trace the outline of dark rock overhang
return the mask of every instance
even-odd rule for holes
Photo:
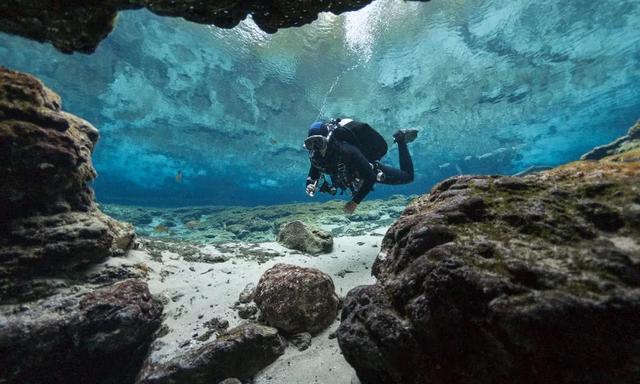
[[[272,34],[279,29],[307,24],[315,20],[320,12],[330,12],[336,14],[360,9],[374,0],[198,0],[5,0],[0,3],[0,31],[25,37],[41,42],[49,42],[62,52],[69,53],[75,52],[92,53],[103,39],[112,31],[118,11],[145,8],[159,15],[166,16],[182,17],[192,22],[215,25],[222,28],[233,28],[249,14],[262,30]],[[414,1],[430,1],[428,0],[410,0]]]

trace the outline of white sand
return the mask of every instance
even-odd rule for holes
[[[283,256],[274,257],[260,265],[257,260],[229,253],[229,244],[225,245],[224,255],[230,257],[228,261],[215,264],[185,261],[181,255],[166,251],[162,251],[162,261],[153,260],[148,252],[141,250],[131,251],[126,259],[111,259],[107,264],[142,264],[149,268],[148,283],[152,293],[161,297],[165,304],[165,319],[163,323],[170,331],[154,342],[151,357],[155,360],[164,360],[202,344],[194,335],[203,335],[207,330],[204,323],[215,317],[228,320],[230,329],[246,321],[239,318],[233,307],[245,286],[250,283],[257,284],[262,273],[278,262],[317,268],[331,276],[336,287],[336,293],[343,298],[350,289],[359,285],[370,284],[375,281],[370,272],[371,266],[379,250],[381,239],[387,228],[380,228],[368,235],[338,237],[334,239],[333,253],[316,256],[311,256],[288,250],[276,243],[263,243],[255,245],[233,244],[236,249],[250,247],[254,250],[277,252]],[[255,379],[255,384],[268,383],[306,384],[310,383],[347,384],[358,382],[354,371],[342,357],[337,341],[328,337],[339,325],[337,318],[335,323],[321,334],[313,338],[311,346],[301,353],[292,345],[288,347],[284,355],[257,375]],[[219,246],[210,245],[202,247],[202,252],[215,255],[223,254]]]

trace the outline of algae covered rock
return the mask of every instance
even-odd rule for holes
[[[326,253],[331,252],[333,245],[333,238],[331,234],[322,230],[309,226],[299,220],[284,224],[281,228],[278,235],[277,241],[287,248],[298,250],[312,254]]]
[[[254,300],[261,311],[262,316],[268,324],[290,334],[306,332],[317,334],[331,324],[336,318],[339,299],[335,293],[335,289],[332,279],[326,274],[316,269],[283,264],[277,264],[263,274],[256,288]]]
[[[133,382],[152,340],[152,336],[161,323],[162,304],[150,295],[146,283],[139,280],[127,280],[89,292],[70,293],[55,295],[43,300],[20,306],[20,310],[0,315],[0,364],[3,383],[61,384],[84,383],[122,383]]]
[[[576,162],[551,170],[523,177],[465,176],[450,178],[435,186],[431,193],[414,201],[386,234],[373,271],[378,280],[376,284],[353,289],[346,298],[337,335],[344,357],[355,368],[362,384],[380,383],[640,383],[640,251],[640,157],[637,149],[595,161]]]
[[[136,384],[153,384],[186,383],[200,384],[217,383],[228,378],[250,379],[254,374],[274,361],[284,352],[285,342],[274,328],[256,324],[244,324],[228,331],[213,341],[208,342],[197,348],[162,363],[147,360],[137,379]]]

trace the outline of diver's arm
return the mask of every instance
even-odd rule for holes
[[[370,163],[357,147],[345,143],[343,148],[351,164],[358,173],[363,182],[358,189],[353,193],[352,200],[354,203],[359,204],[372,189],[376,180],[376,176]]]
[[[305,191],[308,196],[314,197],[316,193],[318,185],[318,181],[321,175],[321,171],[312,164],[310,168],[306,182],[306,186]]]
[[[313,183],[320,178],[321,174],[320,170],[313,165],[310,165],[310,167],[306,183],[308,185]]]

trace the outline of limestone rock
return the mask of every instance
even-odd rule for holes
[[[356,370],[362,383],[567,383],[640,383],[640,226],[637,219],[640,206],[640,157],[637,149],[594,161],[578,162],[524,177],[455,177],[444,181],[408,206],[403,215],[387,232],[373,270],[378,282],[374,285],[354,288],[346,298],[337,335],[344,356]]]
[[[266,323],[290,334],[305,332],[317,334],[331,324],[336,317],[339,300],[335,292],[334,284],[329,276],[317,269],[307,268],[284,264],[277,264],[263,274],[256,288],[254,300],[258,306]]]
[[[147,360],[136,381],[139,384],[190,383],[199,384],[217,383],[228,378],[249,379],[260,370],[273,362],[284,352],[285,346],[284,340],[280,337],[277,330],[273,328],[256,324],[245,324],[230,330],[216,339],[173,359],[164,363],[158,363]]]
[[[250,303],[253,299],[255,292],[255,284],[251,283],[248,283],[240,294],[238,300],[239,303],[244,304]]]
[[[238,316],[242,319],[249,319],[254,318],[258,311],[258,309],[255,304],[251,303],[249,304],[241,304],[237,306]]]
[[[34,77],[0,67],[0,181],[0,276],[0,301],[4,302],[22,289],[16,285],[27,284],[27,277],[48,277],[99,261],[109,256],[122,255],[131,247],[134,234],[132,225],[118,222],[101,213],[95,206],[89,182],[96,176],[91,160],[91,154],[98,137],[98,131],[86,121],[62,111],[60,98]]]
[[[288,248],[298,250],[312,254],[326,253],[331,252],[333,245],[333,238],[331,234],[316,228],[308,226],[302,222],[298,220],[284,224],[281,228],[277,239],[279,243]]]
[[[15,306],[10,312],[10,306],[5,306],[0,316],[0,362],[3,383],[59,384],[80,383],[124,383],[133,381],[145,356],[153,334],[161,322],[162,305],[150,295],[146,283],[136,280],[128,280],[90,292],[59,294],[28,305]]]
[[[48,0],[9,0],[0,2],[0,31],[19,35],[43,42],[51,42],[55,47],[64,52],[80,51],[88,53],[93,52],[102,39],[108,35],[113,28],[118,11],[145,7],[156,14],[165,16],[182,17],[190,21],[207,24],[212,24],[224,28],[232,28],[249,15],[261,29],[269,33],[274,33],[280,28],[304,25],[315,20],[319,12],[331,12],[336,14],[359,9],[370,3],[372,0],[318,1],[292,1],[282,0],[265,2],[256,0],[233,0],[217,1],[163,0],[158,1],[140,0],[106,0],[98,2],[57,2],[52,5]]]

